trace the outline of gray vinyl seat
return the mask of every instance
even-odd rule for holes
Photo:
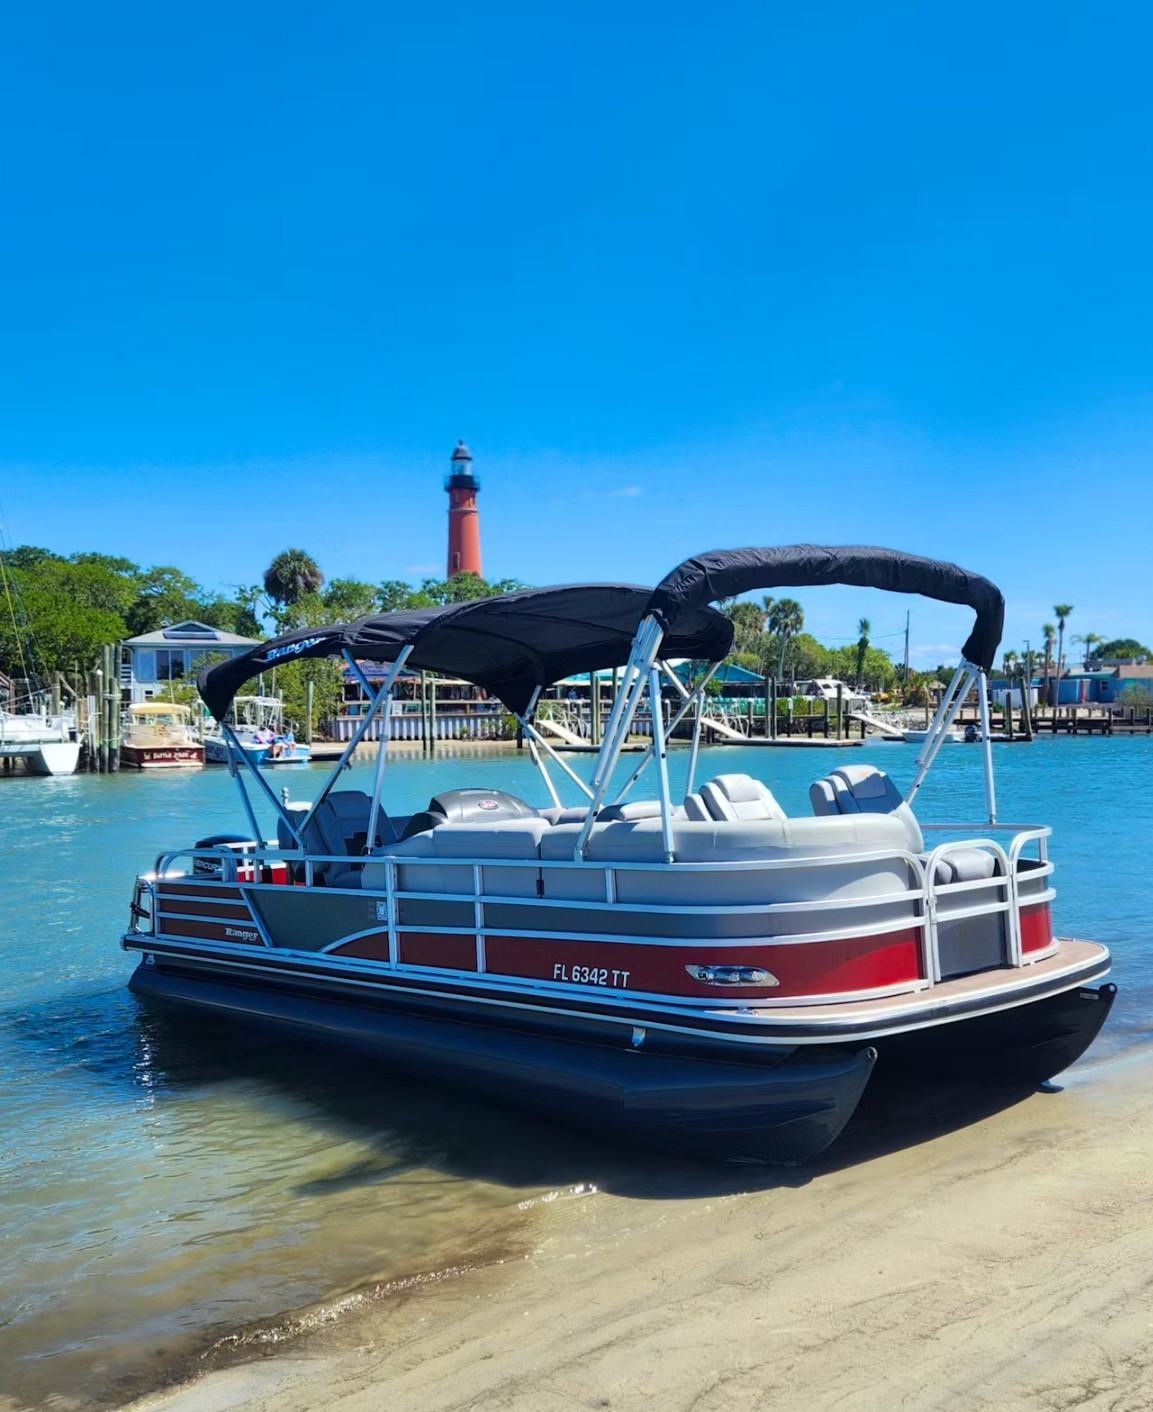
[[[720,821],[761,820],[784,820],[787,816],[767,787],[747,774],[720,774],[702,785],[698,796],[689,796],[693,801],[692,812],[686,799],[686,812],[690,818],[696,817],[697,807],[704,806],[705,818]]]
[[[839,814],[872,813],[888,814],[900,820],[905,828],[910,852],[923,856],[926,852],[923,834],[915,815],[889,776],[884,772],[871,765],[848,765],[839,767],[810,786],[810,799],[814,814],[820,816]],[[955,852],[938,862],[935,880],[938,884],[989,879],[995,874],[996,858],[984,849],[966,848]]]
[[[599,812],[597,818],[598,825],[613,822],[633,822],[641,820],[659,818],[662,812],[659,800],[638,800],[608,806]],[[683,806],[673,806],[671,812],[673,818],[684,817]]]
[[[597,824],[619,821],[632,821],[660,817],[660,803],[656,800],[639,800],[609,805],[600,810],[597,816]],[[565,808],[549,808],[540,810],[540,816],[553,825],[584,822],[588,813],[588,806],[576,806]],[[674,818],[684,816],[683,806],[674,806],[671,813]]]
[[[815,816],[863,813],[889,814],[899,819],[905,827],[910,851],[919,854],[924,851],[923,835],[915,816],[890,777],[884,772],[871,765],[846,765],[833,770],[829,775],[810,786],[810,800]]]
[[[587,815],[588,809],[587,804],[578,806],[563,806],[547,807],[539,810],[539,816],[544,819],[551,825],[566,823],[583,822]]]
[[[366,845],[371,802],[367,793],[357,790],[331,791],[320,805],[305,830],[302,842],[306,854],[358,857]],[[343,868],[337,863],[322,863],[315,866],[314,877],[321,879],[330,887],[360,887],[360,869]]]

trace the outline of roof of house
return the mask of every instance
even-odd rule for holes
[[[1153,678],[1153,664],[1129,664],[1116,667],[1110,674],[1120,680],[1133,679],[1146,679]]]
[[[195,620],[186,620],[157,630],[135,636],[125,640],[124,645],[132,647],[231,646],[251,647],[257,644],[258,640],[238,635]]]

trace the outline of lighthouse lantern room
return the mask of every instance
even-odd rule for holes
[[[446,487],[449,497],[449,525],[447,574],[450,578],[457,573],[470,572],[481,576],[481,562],[479,528],[479,514],[476,501],[480,485],[473,472],[471,454],[462,439],[452,453],[450,473],[446,480]]]

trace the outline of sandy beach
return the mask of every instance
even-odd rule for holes
[[[986,1099],[955,1095],[881,1096],[849,1142],[816,1172],[757,1177],[670,1171],[643,1193],[568,1192],[542,1204],[534,1248],[497,1265],[370,1295],[358,1312],[333,1322],[322,1310],[303,1320],[320,1331],[280,1344],[291,1323],[250,1345],[258,1361],[229,1366],[135,1406],[176,1412],[277,1408],[277,1412],[457,1411],[562,1412],[586,1408],[721,1412],[899,1408],[1049,1412],[1073,1408],[1133,1412],[1153,1406],[1153,1348],[1150,1344],[1153,1269],[1153,1053],[1133,1052],[1065,1076],[1059,1091]]]

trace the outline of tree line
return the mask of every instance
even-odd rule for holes
[[[780,682],[829,677],[843,680],[861,690],[886,693],[897,687],[902,670],[894,663],[889,653],[872,645],[870,620],[859,619],[857,642],[833,647],[824,646],[811,634],[804,632],[804,611],[795,599],[764,596],[760,602],[728,600],[719,605],[734,623],[733,657],[739,664],[762,675],[776,677]],[[952,671],[943,665],[931,674],[910,674],[909,688],[926,676],[931,679],[939,673]]]
[[[509,579],[489,584],[474,574],[459,574],[448,580],[426,578],[417,587],[396,579],[376,584],[350,578],[326,579],[313,558],[302,550],[289,549],[276,556],[258,583],[233,585],[228,595],[207,589],[171,564],[143,567],[126,558],[90,552],[62,555],[24,544],[0,556],[0,670],[11,677],[42,677],[56,671],[81,675],[96,666],[102,646],[189,619],[257,640],[274,631],[341,621],[376,612],[456,601],[509,591],[522,585]]]
[[[396,578],[374,583],[353,578],[326,578],[314,557],[298,547],[277,554],[256,583],[231,585],[229,594],[208,590],[172,564],[143,567],[126,558],[91,552],[63,555],[25,544],[0,556],[0,670],[9,676],[36,679],[57,671],[80,675],[93,668],[104,645],[190,619],[249,637],[349,620],[372,613],[464,601],[526,587],[515,579],[488,581],[470,572],[444,579],[426,577],[417,585]],[[782,681],[834,676],[870,692],[892,691],[899,685],[907,696],[953,669],[945,664],[900,683],[901,670],[888,653],[872,644],[869,619],[859,620],[857,641],[828,647],[804,630],[804,611],[796,599],[765,597],[759,602],[730,600],[720,605],[734,623],[733,659],[747,668]],[[316,662],[280,669],[276,688],[301,701],[308,678],[331,705],[340,691],[336,664]],[[1035,664],[1049,678],[1061,674],[1067,625],[1074,607],[1066,603],[1054,605],[1055,623],[1044,624]],[[1070,639],[1083,644],[1087,661],[1153,656],[1148,649],[1133,639],[1106,640],[1092,632]],[[1007,666],[1025,660],[1009,649]]]

